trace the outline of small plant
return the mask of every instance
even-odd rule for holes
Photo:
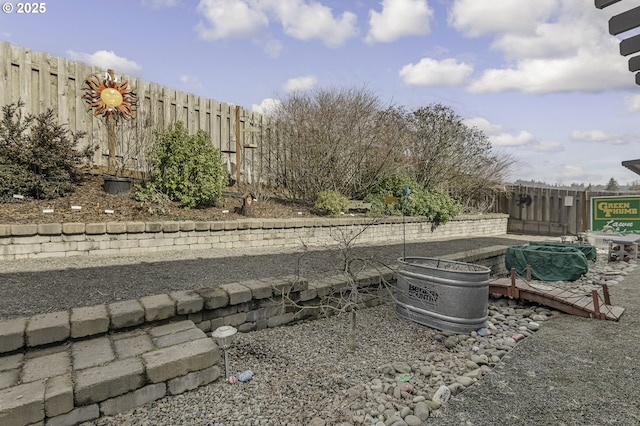
[[[313,208],[313,212],[319,215],[330,216],[336,216],[346,209],[349,201],[348,198],[336,191],[332,190],[325,190],[323,191],[319,192]]]
[[[163,193],[151,182],[144,185],[135,185],[132,197],[135,201],[140,201],[145,208],[146,206],[148,212],[153,215],[166,215],[168,212],[168,206],[171,201],[168,196]]]
[[[52,199],[73,192],[75,184],[81,180],[82,172],[78,166],[82,163],[90,160],[97,147],[87,147],[80,151],[75,148],[80,140],[85,134],[81,132],[73,132],[56,122],[53,110],[49,109],[41,114],[23,116],[20,110],[24,104],[20,102],[3,106],[0,122],[0,183],[0,199],[5,200],[15,194],[36,198]]]
[[[422,216],[438,224],[444,224],[461,212],[459,203],[447,195],[437,190],[425,188],[414,179],[409,176],[397,176],[386,180],[365,197],[366,201],[371,203],[371,215],[393,215]],[[396,197],[398,201],[391,203],[386,203],[384,196]],[[403,194],[403,187],[409,188],[411,193],[407,196]]]
[[[219,199],[226,184],[226,172],[224,168],[219,150],[211,144],[209,135],[205,131],[200,131],[194,135],[189,135],[187,130],[183,123],[179,122],[166,131],[156,133],[156,140],[149,158],[152,169],[153,181],[157,189],[173,200],[178,201],[186,208],[213,206]]]

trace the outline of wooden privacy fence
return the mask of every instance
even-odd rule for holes
[[[142,150],[131,144],[139,144],[140,132],[151,132],[155,129],[164,129],[178,121],[184,122],[190,134],[203,130],[210,134],[212,143],[222,152],[222,159],[233,171],[239,160],[241,166],[238,170],[242,180],[250,183],[258,178],[262,171],[276,166],[261,163],[279,158],[273,132],[267,119],[259,114],[234,105],[198,96],[137,78],[121,76],[129,81],[139,98],[138,117],[130,123],[118,124],[118,153],[127,152],[134,158],[130,167],[144,172],[145,164]],[[108,144],[105,120],[94,116],[90,113],[81,97],[84,91],[84,81],[87,76],[96,73],[105,74],[107,70],[24,48],[0,41],[0,106],[16,103],[20,100],[24,103],[23,113],[39,114],[51,108],[57,116],[60,123],[68,125],[70,130],[86,132],[87,136],[80,143],[99,147],[93,159],[95,165],[106,167],[108,160]]]
[[[614,192],[595,192],[566,189],[530,187],[519,185],[507,186],[507,192],[501,197],[497,207],[496,212],[509,214],[508,227],[508,233],[557,236],[564,235],[576,235],[589,229],[590,225],[590,200],[592,196],[614,195],[619,194]]]

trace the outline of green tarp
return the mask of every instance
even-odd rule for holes
[[[573,281],[579,278],[588,272],[588,262],[584,253],[574,246],[569,246],[565,247],[561,246],[527,245],[529,246],[512,246],[507,249],[505,263],[507,270],[514,268],[518,274],[522,276],[526,275],[527,264],[531,266],[532,274],[532,278],[545,281]]]
[[[596,261],[597,255],[597,250],[595,246],[586,244],[577,244],[567,243],[548,241],[531,241],[528,246],[538,246],[561,247],[572,247],[576,248],[581,251],[585,255],[588,260]]]

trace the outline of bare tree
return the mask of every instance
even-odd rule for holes
[[[340,89],[332,88],[294,94],[284,100],[275,113],[278,124],[281,168],[277,171],[277,182],[285,188],[293,199],[313,202],[318,192],[329,189],[335,190],[349,197],[361,196],[382,180],[394,173],[401,160],[401,137],[406,124],[400,111],[393,107],[384,107],[378,97],[366,89]]]

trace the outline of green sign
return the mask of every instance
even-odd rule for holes
[[[624,233],[640,233],[640,196],[628,196],[624,197],[618,196],[608,196],[604,197],[591,197],[591,227],[592,231]]]

